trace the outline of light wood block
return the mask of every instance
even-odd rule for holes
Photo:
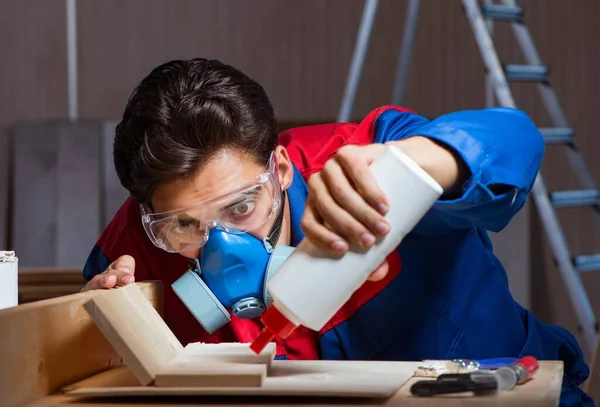
[[[128,286],[107,290],[89,300],[84,307],[99,328],[137,377],[141,384],[146,385],[153,382],[157,372],[179,353],[183,350],[183,346],[168,327],[164,321],[135,284]]]
[[[236,343],[208,344],[198,343],[191,343],[164,367],[157,373],[155,383],[156,387],[232,387],[261,386],[267,375],[276,351],[275,343],[271,343],[259,356],[250,351],[248,344]]]

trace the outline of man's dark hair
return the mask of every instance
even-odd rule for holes
[[[115,168],[121,183],[138,203],[148,204],[157,187],[165,183],[195,175],[209,159],[224,148],[235,148],[251,153],[258,163],[266,164],[271,153],[277,145],[277,131],[273,108],[262,86],[238,70],[217,60],[196,59],[175,60],[156,67],[147,77],[142,80],[130,96],[121,121],[116,128],[113,151]]]

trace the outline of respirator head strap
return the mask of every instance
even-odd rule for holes
[[[267,237],[263,239],[263,243],[267,251],[271,253],[279,240],[282,228],[285,209],[286,198],[286,194],[285,189],[282,193],[282,204],[276,218],[274,223]]]
[[[189,270],[198,274],[201,274],[200,263],[198,259],[197,258],[195,259],[186,258],[188,264]]]

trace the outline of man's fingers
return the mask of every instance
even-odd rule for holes
[[[373,273],[372,272],[368,279],[370,281],[379,281],[386,277],[389,271],[389,265],[386,259]]]
[[[115,286],[122,286],[133,283],[135,280],[134,274],[135,272],[135,261],[133,257],[128,255],[123,255],[111,264],[108,269],[105,273],[115,276],[116,280]]]
[[[118,278],[113,274],[109,274],[106,272],[95,276],[85,285],[81,291],[83,292],[92,290],[113,288],[116,284]]]
[[[320,173],[327,187],[333,198],[342,208],[346,210],[373,233],[381,235],[386,234],[389,230],[389,225],[386,219],[379,213],[355,190],[346,177],[340,164],[335,160],[330,160]]]
[[[109,289],[115,287],[128,285],[135,282],[135,261],[133,257],[128,255],[123,255],[113,262],[109,266],[104,272],[93,277],[84,287],[81,292],[99,289]]]
[[[334,252],[343,253],[348,250],[348,244],[342,239],[324,225],[322,219],[319,218],[314,208],[314,205],[309,197],[306,208],[301,221],[301,227],[307,238],[319,247],[326,248]]]
[[[315,174],[311,179],[310,186],[311,192],[315,198],[312,203],[318,214],[328,225],[335,232],[347,239],[352,241],[357,245],[363,247],[369,247],[375,242],[376,238],[367,228],[340,206],[337,203],[330,194],[328,189],[319,174]]]
[[[110,288],[114,287],[117,283],[118,279],[116,275],[112,274],[108,274],[106,275],[101,275],[97,276],[100,277],[98,282],[99,286],[98,288],[107,289],[105,288]]]
[[[374,208],[383,215],[387,212],[389,204],[387,198],[381,189],[369,166],[371,160],[362,154],[357,154],[352,150],[347,150],[340,149],[336,156],[345,173],[349,177],[358,193]]]
[[[109,269],[115,270],[122,273],[127,273],[134,274],[135,270],[135,260],[132,256],[128,255],[123,255],[113,262],[109,267]]]

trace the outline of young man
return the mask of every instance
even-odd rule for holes
[[[562,400],[564,405],[593,404],[578,387],[590,373],[575,338],[562,328],[544,324],[512,299],[503,267],[493,253],[486,230],[500,231],[524,204],[541,163],[544,150],[543,141],[535,125],[522,111],[503,108],[458,112],[429,120],[405,108],[388,106],[375,109],[359,124],[329,124],[293,129],[277,135],[273,109],[261,86],[237,70],[215,60],[172,61],[154,69],[132,93],[115,135],[114,160],[120,181],[131,194],[93,248],[84,270],[88,290],[115,287],[142,280],[157,279],[165,282],[165,319],[181,342],[252,342],[261,330],[258,316],[265,305],[260,290],[265,279],[264,268],[274,245],[296,246],[305,236],[321,247],[343,254],[351,242],[366,247],[394,227],[386,222],[387,201],[367,167],[389,144],[400,148],[444,187],[444,195],[366,283],[319,333],[302,328],[277,345],[277,357],[293,359],[357,359],[404,360],[534,356],[566,362]],[[170,286],[189,270],[195,270],[204,290],[195,291],[205,300],[207,315],[193,315]]]

